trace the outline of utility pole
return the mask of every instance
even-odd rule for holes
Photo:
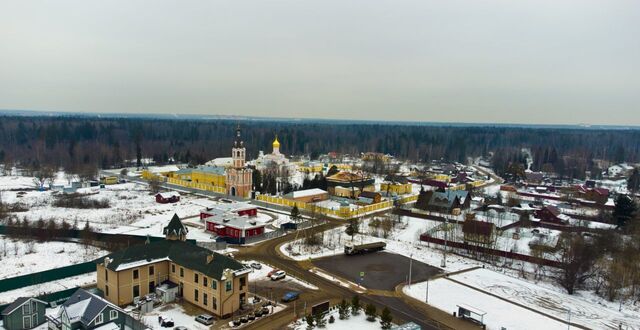
[[[567,329],[569,330],[570,328],[571,322],[570,324],[571,316],[571,311],[569,308],[568,312],[568,316]]]
[[[426,297],[425,302],[428,303],[429,287],[429,280],[427,280],[426,283]]]
[[[412,254],[410,254],[409,272],[408,285],[410,288],[412,281]]]
[[[448,219],[446,215],[445,214],[444,220],[445,218],[445,224],[444,228],[445,234],[444,251],[441,267],[445,268],[446,266],[447,245],[448,235]]]

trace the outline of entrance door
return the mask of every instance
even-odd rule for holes
[[[139,285],[134,285],[133,288],[133,297],[134,299],[138,297],[140,297],[140,290]]]
[[[149,284],[148,292],[151,293],[153,293],[155,290],[155,283],[154,281],[150,281]]]
[[[231,196],[236,196],[236,189],[235,187],[231,187]]]
[[[181,297],[183,296],[183,284],[181,281],[179,284],[178,292],[178,296]]]

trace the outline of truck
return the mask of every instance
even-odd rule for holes
[[[345,255],[351,255],[367,253],[382,250],[386,247],[386,243],[381,241],[377,241],[379,242],[374,242],[361,244],[347,243],[345,244],[344,251]]]

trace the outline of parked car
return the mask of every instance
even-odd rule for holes
[[[290,291],[290,292],[285,293],[282,298],[281,297],[282,302],[290,302],[295,300],[299,298],[299,292],[294,291]]]
[[[214,316],[207,314],[200,314],[202,315],[198,315],[195,319],[196,321],[205,325],[210,325],[214,323]]]
[[[274,273],[270,276],[271,280],[275,281],[276,280],[282,279],[286,277],[286,272],[280,270]]]
[[[270,271],[267,275],[267,277],[270,277],[277,272],[281,271],[280,270],[276,268],[274,268],[274,269]]]
[[[250,266],[255,269],[261,269],[262,267],[263,266],[259,263],[256,262],[252,263],[251,262]]]
[[[161,317],[161,322],[160,320],[161,327],[168,327],[170,328],[174,326],[174,322],[172,318],[165,317]]]
[[[186,327],[182,326],[177,326],[173,328],[175,329],[173,330],[190,330]]]

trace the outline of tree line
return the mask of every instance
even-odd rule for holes
[[[503,171],[511,163],[522,163],[521,148],[529,148],[534,155],[534,168],[539,169],[546,167],[569,174],[593,168],[592,159],[600,159],[613,162],[637,162],[640,158],[640,130],[612,130],[508,127],[468,127],[357,123],[336,124],[323,122],[257,121],[246,120],[241,122],[242,134],[246,146],[248,158],[256,158],[260,149],[269,152],[276,133],[282,143],[281,151],[289,155],[308,155],[314,158],[321,154],[333,151],[345,154],[357,155],[361,152],[371,151],[391,154],[399,158],[413,161],[438,159],[465,162],[471,157],[495,155],[494,165]],[[95,175],[97,168],[121,167],[131,160],[136,165],[142,165],[143,159],[150,158],[159,163],[178,162],[201,164],[213,158],[229,156],[237,122],[229,120],[179,120],[136,118],[60,117],[46,117],[4,116],[0,122],[0,163],[8,165],[19,164],[25,168],[62,167],[77,174]]]

